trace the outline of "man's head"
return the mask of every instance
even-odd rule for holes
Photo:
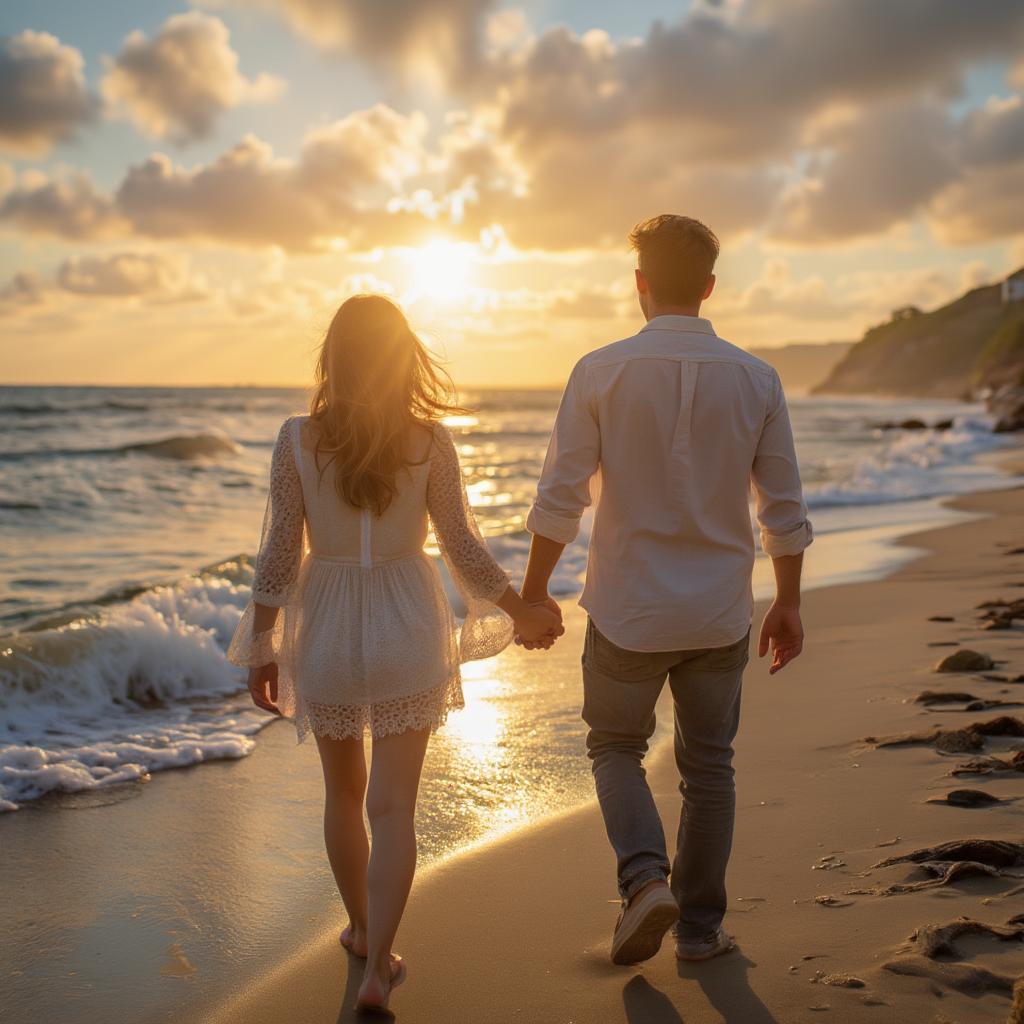
[[[638,257],[636,280],[641,308],[648,319],[666,312],[677,312],[686,315],[696,315],[702,302],[711,294],[715,283],[714,266],[720,250],[719,240],[708,227],[696,219],[675,214],[662,214],[640,222],[630,232],[629,240]]]

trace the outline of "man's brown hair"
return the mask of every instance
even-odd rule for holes
[[[720,243],[715,234],[699,220],[681,215],[662,214],[640,222],[630,231],[629,240],[632,248],[637,252],[639,268],[649,287],[650,295],[659,303],[667,305],[691,305],[701,302],[720,250]]]

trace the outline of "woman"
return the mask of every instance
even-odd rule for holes
[[[337,310],[321,348],[310,415],[285,421],[272,456],[270,491],[250,603],[236,631],[227,657],[249,668],[249,689],[258,707],[294,718],[300,742],[311,731],[317,739],[326,787],[324,830],[328,857],[350,921],[340,941],[352,955],[368,958],[357,1005],[386,1008],[391,990],[405,978],[405,963],[390,951],[413,881],[416,857],[414,814],[419,779],[429,737],[462,702],[459,662],[491,656],[506,647],[515,632],[523,641],[549,645],[562,630],[557,616],[548,608],[526,604],[516,593],[482,541],[469,506],[456,450],[440,418],[453,411],[450,386],[396,305],[377,295],[351,297]],[[458,636],[436,564],[424,552],[429,520],[468,611]],[[367,728],[372,736],[372,764],[368,780],[362,739]],[[363,820],[364,797],[373,841],[371,855]]]

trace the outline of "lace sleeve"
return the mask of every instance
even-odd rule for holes
[[[256,563],[251,597],[236,628],[227,652],[228,661],[241,666],[262,666],[276,659],[283,637],[283,615],[278,615],[274,626],[261,634],[254,634],[255,604],[283,607],[293,602],[304,549],[304,504],[296,457],[298,422],[292,418],[282,426],[272,455],[270,475],[270,488]]]
[[[494,605],[508,587],[509,579],[490,553],[478,527],[470,505],[457,453],[450,433],[444,427],[436,427],[427,490],[428,511],[442,556],[467,610],[461,630],[460,649],[462,662],[494,656],[511,642],[513,630],[511,619]]]
[[[279,607],[289,603],[297,578],[302,555],[304,520],[304,505],[300,478],[293,445],[295,432],[292,420],[287,420],[281,429],[272,456],[270,475],[270,488],[258,556],[256,562],[252,593],[253,601],[264,605]]]

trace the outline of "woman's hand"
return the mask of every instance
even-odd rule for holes
[[[260,708],[277,715],[281,714],[275,703],[277,699],[278,687],[278,667],[275,661],[262,666],[249,668],[248,686],[253,703]]]
[[[546,603],[536,605],[528,605],[515,617],[514,622],[517,641],[525,645],[540,646],[547,650],[564,631],[561,617]]]

